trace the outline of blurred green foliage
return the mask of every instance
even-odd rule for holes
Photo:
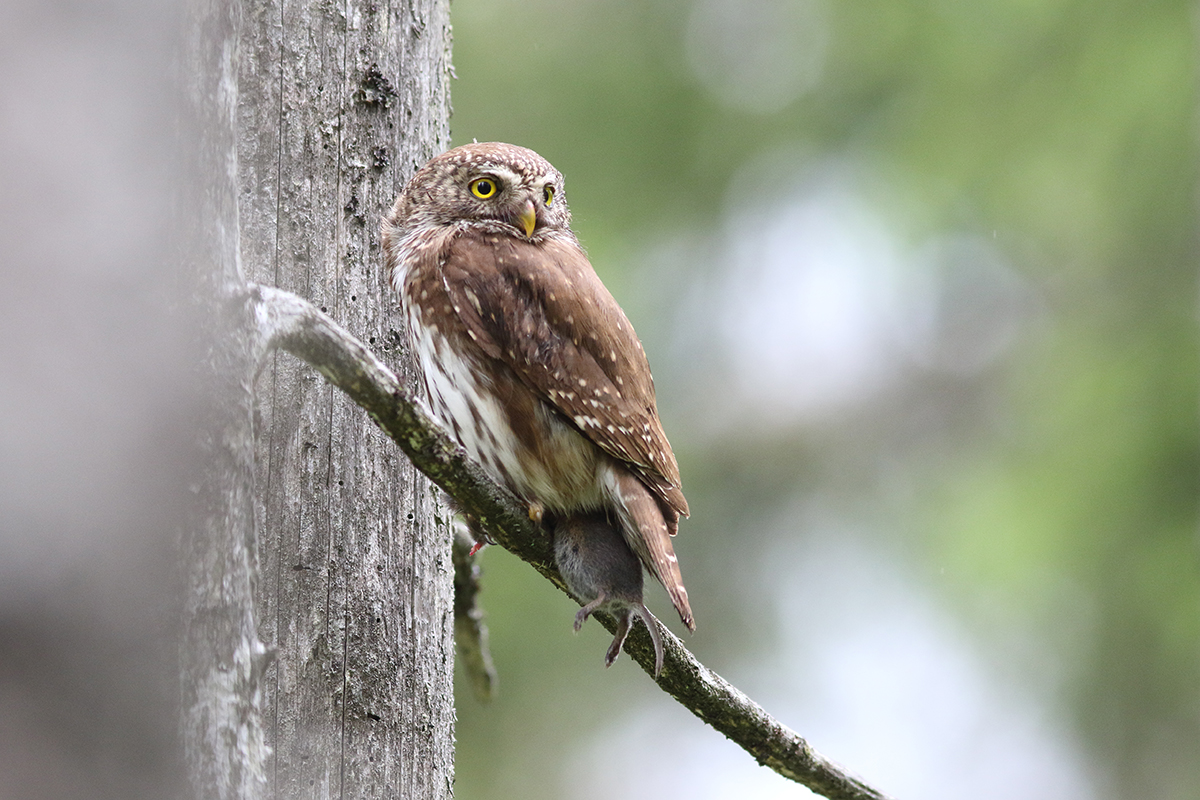
[[[454,0],[454,142],[506,140],[539,150],[565,174],[576,227],[600,274],[627,306],[644,279],[627,272],[637,253],[667,235],[712,229],[721,217],[730,180],[747,160],[781,147],[854,160],[892,187],[879,198],[898,237],[915,242],[944,229],[987,233],[1038,292],[1044,310],[1002,364],[972,385],[969,408],[991,408],[987,423],[959,426],[950,442],[905,456],[913,488],[898,525],[914,558],[945,578],[930,581],[987,646],[1003,649],[995,630],[1016,630],[1042,644],[1013,669],[1036,676],[1040,659],[1062,665],[1061,693],[1112,797],[1200,798],[1200,573],[1196,532],[1200,445],[1196,316],[1196,6],[1166,0],[925,0],[810,4],[827,30],[823,68],[815,85],[778,110],[758,112],[723,104],[695,78],[684,44],[693,4],[682,0]],[[623,659],[611,672],[599,669],[606,636],[594,625],[570,637],[571,605],[503,552],[486,556],[485,595],[501,682],[499,700],[485,708],[460,691],[458,797],[557,797],[545,772],[570,753],[568,737],[640,702],[660,702],[654,688]],[[756,521],[844,451],[875,446],[854,440],[854,423],[830,434],[794,429],[771,440],[705,442],[671,429],[671,397],[660,384],[660,403],[680,459],[695,514],[680,537],[694,542],[683,563],[716,601],[706,610],[732,648],[754,648],[753,610],[729,610],[739,593],[720,583],[751,569],[737,562]],[[658,319],[630,310],[654,361]],[[736,656],[710,640],[713,667]]]

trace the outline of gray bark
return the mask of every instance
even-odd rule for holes
[[[256,382],[260,423],[255,459],[261,576],[255,594],[261,635],[277,656],[264,674],[264,733],[273,753],[265,766],[269,797],[449,797],[453,772],[452,599],[449,516],[436,492],[358,407],[289,355],[273,357]],[[240,62],[239,136],[242,258],[250,279],[298,292],[376,348],[401,375],[412,375],[399,335],[394,297],[385,285],[378,239],[378,222],[414,169],[448,146],[449,22],[446,2],[414,0],[406,3],[263,3],[247,11]]]
[[[437,495],[357,408],[311,372],[282,356],[260,372],[263,342],[245,292],[247,277],[286,287],[310,299],[387,355],[401,375],[411,374],[392,319],[392,303],[379,270],[378,221],[413,168],[447,146],[449,29],[446,2],[313,4],[271,3],[249,7],[215,0],[193,3],[183,64],[194,158],[195,193],[184,206],[193,220],[184,247],[208,327],[206,470],[197,484],[198,515],[184,542],[188,590],[184,621],[184,742],[196,797],[450,797],[453,765],[452,576],[449,529]]]
[[[183,605],[181,663],[181,734],[193,798],[261,798],[266,754],[259,711],[259,681],[265,650],[257,635],[253,601],[254,562],[253,445],[251,378],[254,368],[254,333],[245,303],[235,300],[244,280],[240,266],[237,187],[232,178],[237,169],[236,124],[238,39],[241,20],[241,4],[219,0],[196,0],[188,6],[180,68],[185,100],[182,156],[187,158],[180,226],[182,259],[193,287],[195,311],[202,322],[206,356],[200,367],[205,394],[203,401],[201,471],[196,481],[193,523],[184,530],[180,560],[186,585]]]

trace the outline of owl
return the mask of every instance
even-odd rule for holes
[[[381,225],[387,275],[400,299],[430,410],[474,459],[526,504],[534,521],[604,513],[645,568],[664,586],[684,625],[694,631],[693,617],[672,542],[681,515],[688,516],[677,463],[658,416],[653,381],[645,352],[628,319],[596,274],[572,230],[561,173],[534,151],[505,143],[477,143],[460,146],[431,160],[412,177]]]

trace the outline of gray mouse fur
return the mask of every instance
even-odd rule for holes
[[[642,565],[616,529],[602,514],[572,517],[559,521],[554,530],[555,557],[558,568],[573,595],[585,604],[576,615],[574,626],[578,632],[589,615],[598,610],[610,613],[618,620],[618,627],[604,663],[609,667],[615,661],[628,634],[635,616],[640,617],[649,631],[655,650],[655,679],[660,674],[663,661],[663,648],[657,620],[644,604]]]

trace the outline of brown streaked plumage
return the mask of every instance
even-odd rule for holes
[[[611,513],[630,548],[667,590],[683,622],[695,628],[671,539],[688,507],[681,490],[678,466],[657,415],[653,382],[646,356],[628,319],[596,275],[572,231],[560,173],[533,151],[505,143],[466,144],[433,159],[414,175],[383,224],[383,244],[390,281],[400,295],[431,408],[472,456],[534,509],[562,517],[600,511]]]

